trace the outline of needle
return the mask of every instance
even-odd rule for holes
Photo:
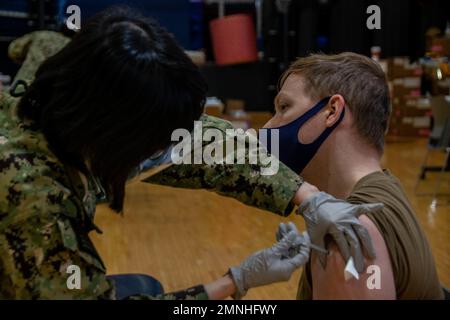
[[[310,248],[322,253],[327,254],[329,253],[328,250],[325,249],[319,246],[315,245],[311,243],[310,245],[309,243]]]

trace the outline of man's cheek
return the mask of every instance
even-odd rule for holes
[[[306,122],[300,129],[298,133],[298,139],[301,143],[306,144],[312,143],[313,142],[319,137],[321,133],[325,131],[326,127],[325,123],[320,121],[320,114],[318,114]]]

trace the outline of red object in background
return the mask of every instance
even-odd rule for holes
[[[216,62],[219,65],[235,64],[249,62],[257,61],[258,59],[256,43],[256,37],[254,25],[251,16],[244,14],[235,14],[216,19],[210,22],[210,30],[212,38],[213,49]]]

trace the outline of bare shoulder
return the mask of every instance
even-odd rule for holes
[[[366,259],[366,270],[359,275],[359,280],[353,278],[347,281],[344,279],[344,271],[346,263],[342,257],[336,244],[332,243],[329,247],[330,253],[327,259],[327,264],[325,270],[321,265],[313,251],[311,267],[313,286],[313,295],[314,299],[396,299],[396,294],[394,278],[388,250],[385,242],[381,234],[376,226],[367,216],[363,215],[359,219],[369,233],[376,251],[376,258],[372,260]]]

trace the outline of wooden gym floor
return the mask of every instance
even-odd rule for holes
[[[210,192],[179,189],[157,186],[138,182],[127,186],[126,206],[123,217],[113,213],[105,206],[99,206],[97,210],[96,223],[104,231],[103,235],[92,234],[93,239],[108,269],[108,274],[123,273],[144,273],[154,276],[163,283],[166,292],[185,288],[214,280],[224,274],[230,266],[237,264],[248,255],[260,249],[270,246],[274,240],[274,234],[280,221],[293,220],[301,230],[305,229],[302,218],[292,215],[288,218],[283,218],[267,212],[246,206],[233,199],[222,197]],[[414,196],[414,184],[427,147],[425,140],[397,143],[389,143],[386,148],[384,166],[390,169],[402,182],[417,213],[418,218],[427,235],[435,257],[440,279],[445,286],[450,287],[450,206],[445,200],[450,200],[450,196],[444,197],[434,210],[431,205],[431,196]],[[297,271],[287,283],[275,284],[250,290],[247,299],[295,299],[299,278],[302,271]],[[430,173],[428,178],[421,186],[424,191],[431,190],[436,174]],[[446,174],[441,190],[450,192],[450,174]],[[431,158],[435,163],[443,158],[443,154],[437,154]]]

